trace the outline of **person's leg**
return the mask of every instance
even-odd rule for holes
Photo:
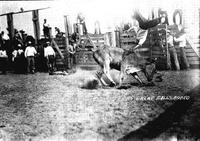
[[[180,57],[183,68],[184,69],[188,69],[190,66],[187,58],[186,55],[184,48],[185,47],[181,47],[180,50]]]
[[[134,16],[134,17],[139,23],[140,28],[144,29],[145,30],[149,29],[150,28],[154,27],[160,23],[161,21],[161,19],[162,17],[150,20],[148,20],[141,15],[138,11],[135,11]]]
[[[35,70],[35,59],[36,58],[32,57],[32,71],[34,74]]]
[[[170,49],[168,49],[167,62],[167,66],[166,66],[168,70],[171,70],[172,69],[172,65],[171,61],[172,59],[171,58]]]
[[[131,73],[132,76],[138,81],[140,85],[144,85],[145,83],[141,80],[136,72],[135,73]]]
[[[74,53],[73,56],[73,71],[76,72],[76,57]]]
[[[2,69],[2,73],[5,74],[6,74],[7,68],[7,60],[8,62],[7,58],[3,58],[3,62],[2,60],[3,64],[2,67],[3,65]]]
[[[52,55],[48,57],[49,63],[48,62],[49,66],[49,73],[53,73],[53,67],[54,59],[54,55],[53,57]]]
[[[31,72],[30,71],[31,59],[30,57],[27,57],[27,73]]]
[[[177,54],[176,50],[173,46],[173,48],[171,48],[171,56],[173,60],[173,65],[174,63],[175,70],[180,70],[180,67]]]

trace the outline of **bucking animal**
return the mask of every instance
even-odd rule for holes
[[[140,79],[138,74],[137,73],[137,72],[142,71],[146,77],[148,81],[152,81],[153,77],[156,72],[155,61],[152,59],[146,59],[142,57],[135,52],[134,51],[130,53],[127,54],[125,50],[121,48],[106,46],[108,45],[104,45],[100,47],[95,49],[93,52],[93,56],[95,61],[101,66],[102,70],[102,71],[110,81],[112,86],[113,85],[115,86],[116,84],[112,77],[111,78],[110,71],[111,69],[115,69],[120,71],[120,77],[119,86],[121,86],[124,78],[125,74],[129,74],[131,75],[142,85],[145,83]],[[102,78],[98,78],[101,80],[99,81],[104,81],[100,79]]]

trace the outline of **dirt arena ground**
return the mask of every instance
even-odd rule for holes
[[[0,141],[102,141],[129,140],[134,140],[130,138],[136,138],[138,132],[140,133],[145,129],[155,133],[154,137],[145,135],[147,140],[158,140],[156,141],[168,140],[173,137],[182,140],[198,140],[200,120],[200,97],[198,96],[199,90],[200,71],[196,68],[188,71],[163,71],[163,82],[155,82],[155,86],[138,87],[133,80],[126,80],[132,82],[133,86],[126,89],[107,88],[89,89],[84,89],[79,86],[94,78],[95,71],[87,71],[79,70],[74,74],[64,76],[62,75],[54,75],[50,76],[46,73],[37,73],[33,75],[26,75],[14,74],[0,75]],[[185,114],[178,116],[177,107],[169,109],[178,101],[190,102],[190,106],[185,106],[179,103],[178,110]],[[172,100],[173,97],[183,96],[181,100]],[[153,125],[156,118],[160,125]],[[172,96],[170,100],[163,96]],[[164,116],[158,116],[163,112]],[[165,116],[166,111],[170,112]],[[132,133],[128,136],[124,136],[130,133]],[[191,92],[196,86],[198,87]]]

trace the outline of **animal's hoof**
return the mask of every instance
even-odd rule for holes
[[[119,86],[116,86],[116,89],[127,89],[131,88],[131,85],[123,85]]]
[[[114,88],[118,89],[122,89],[122,86],[120,85],[118,85]]]
[[[108,86],[113,87],[117,85],[114,83],[112,83]]]
[[[139,87],[143,87],[147,85],[145,83],[141,83],[140,85],[139,83]]]
[[[145,85],[148,86],[155,86],[155,84],[152,80],[152,82],[149,82]]]
[[[156,82],[162,82],[163,81],[162,76],[157,76],[155,79]]]

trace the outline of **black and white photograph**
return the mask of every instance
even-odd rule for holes
[[[195,0],[0,0],[0,141],[200,141],[200,0]]]

